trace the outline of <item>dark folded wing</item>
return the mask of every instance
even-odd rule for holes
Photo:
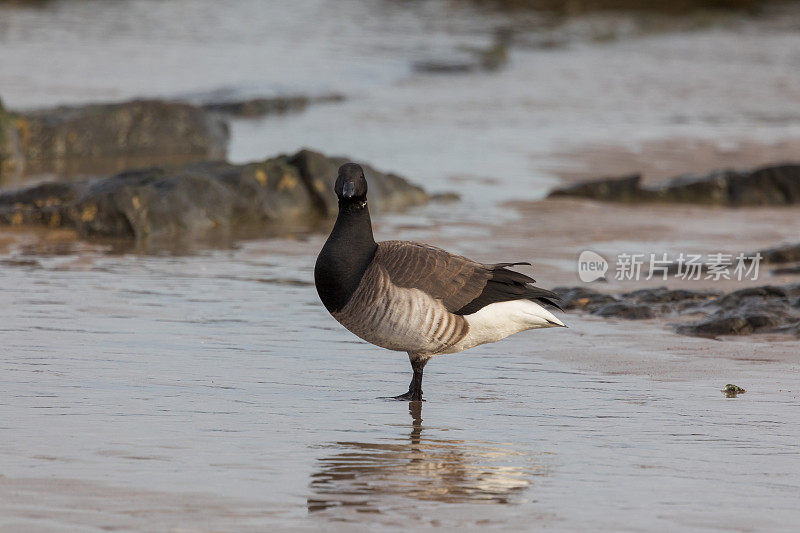
[[[535,281],[527,275],[507,269],[506,267],[528,263],[503,263],[486,265],[429,245],[405,241],[380,242],[373,262],[378,262],[387,272],[393,284],[402,287],[419,289],[442,301],[448,310],[459,315],[471,314],[492,303],[520,299],[528,299],[555,306],[560,309],[558,296],[554,293],[532,285]]]

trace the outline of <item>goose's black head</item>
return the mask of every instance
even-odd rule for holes
[[[366,204],[366,197],[368,188],[362,167],[354,163],[346,163],[339,168],[337,179],[335,183],[334,190],[339,200],[340,206],[349,205],[358,205],[362,206]]]

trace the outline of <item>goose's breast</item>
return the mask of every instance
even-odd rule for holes
[[[388,349],[416,353],[438,353],[455,344],[467,334],[469,327],[463,317],[450,313],[442,303],[421,290],[395,286],[382,268],[370,266],[365,273],[360,284],[346,305],[339,311],[333,313],[334,317],[349,330],[368,342]]]

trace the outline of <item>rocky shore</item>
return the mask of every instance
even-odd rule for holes
[[[205,103],[201,105],[205,110],[229,115],[239,118],[257,118],[272,114],[282,114],[302,111],[312,104],[321,103],[332,103],[344,101],[345,97],[340,94],[330,94],[314,97],[303,95],[254,98],[240,100],[230,99]]]
[[[15,116],[4,108],[0,99],[0,183],[2,183],[4,176],[16,176],[20,174],[22,170],[24,161],[20,144],[20,139],[16,129]]]
[[[0,180],[7,181],[24,173],[51,172],[61,174],[63,169],[75,166],[86,173],[95,161],[112,158],[141,159],[145,161],[167,158],[217,159],[225,156],[229,138],[228,123],[220,116],[194,105],[153,100],[138,100],[129,102],[53,108],[26,112],[5,113],[2,127],[4,142],[0,144],[0,159],[13,161],[12,165],[6,164],[0,171]]]
[[[226,99],[195,104],[177,101],[153,100],[135,100],[127,102],[73,106],[14,112],[4,110],[0,101],[0,183],[13,181],[24,175],[53,174],[64,177],[101,175],[147,165],[182,164],[224,158],[227,152],[229,137],[229,117],[248,118],[299,111],[314,103],[342,101],[344,97],[337,94],[315,97],[300,95],[244,99]]]
[[[655,186],[642,186],[641,175],[635,175],[586,181],[552,191],[548,197],[579,197],[602,201],[629,203],[659,202],[688,203],[725,206],[770,206],[793,205],[800,203],[800,164],[780,164],[745,171],[723,170],[703,175],[690,175],[680,176]]]
[[[308,228],[335,215],[336,201],[332,190],[337,168],[350,158],[328,157],[306,149],[292,155],[281,155],[259,162],[237,165],[221,161],[200,162],[172,169],[156,167],[127,171],[101,179],[46,183],[0,194],[0,224],[12,226],[41,226],[76,230],[80,237],[105,237],[141,240],[150,239],[171,239],[200,236],[213,232],[229,233],[242,228],[256,228],[271,236],[281,236],[287,226]],[[370,200],[377,210],[390,211],[427,203],[428,196],[423,189],[396,175],[378,171],[368,165],[363,165],[370,182]]]
[[[769,285],[747,288],[725,293],[709,290],[669,289],[665,287],[638,290],[619,294],[602,293],[585,287],[561,287],[554,289],[563,299],[565,309],[582,311],[597,316],[630,320],[658,318],[672,318],[680,322],[673,325],[677,333],[690,336],[713,337],[725,335],[746,335],[756,333],[782,333],[800,337],[800,282],[781,286]]]

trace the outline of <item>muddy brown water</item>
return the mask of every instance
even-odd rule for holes
[[[361,343],[326,314],[311,284],[313,263],[323,237],[298,233],[292,240],[263,239],[167,250],[75,242],[70,235],[11,233],[0,238],[0,529],[12,531],[135,530],[139,531],[388,530],[426,526],[467,529],[795,531],[800,515],[800,370],[796,339],[780,336],[711,340],[676,336],[666,321],[625,322],[565,314],[570,328],[522,333],[503,342],[436,359],[426,368],[424,405],[380,400],[405,391],[410,375],[407,357]],[[509,68],[496,74],[437,77],[411,73],[411,61],[454,53],[462,45],[485,45],[493,26],[505,20],[445,2],[387,3],[304,1],[291,11],[262,3],[134,2],[48,2],[34,8],[0,5],[0,94],[10,108],[147,96],[176,96],[228,88],[235,94],[346,92],[347,102],[313,107],[303,114],[234,122],[231,157],[239,162],[305,146],[357,156],[438,190],[456,189],[465,200],[390,216],[376,213],[377,237],[420,239],[488,261],[532,259],[541,285],[576,284],[574,257],[585,246],[610,254],[628,250],[747,252],[793,238],[795,212],[615,207],[582,202],[502,203],[541,197],[560,175],[624,170],[604,146],[625,146],[624,161],[663,139],[698,139],[702,150],[684,159],[693,142],[670,142],[658,161],[662,175],[703,168],[706,153],[755,153],[768,144],[779,158],[788,138],[800,136],[796,120],[772,120],[775,109],[793,109],[798,99],[796,15],[745,21],[741,25],[593,43],[584,39],[558,49],[514,48]],[[748,390],[734,399],[722,394],[728,382]],[[341,32],[358,18],[361,32]]]

